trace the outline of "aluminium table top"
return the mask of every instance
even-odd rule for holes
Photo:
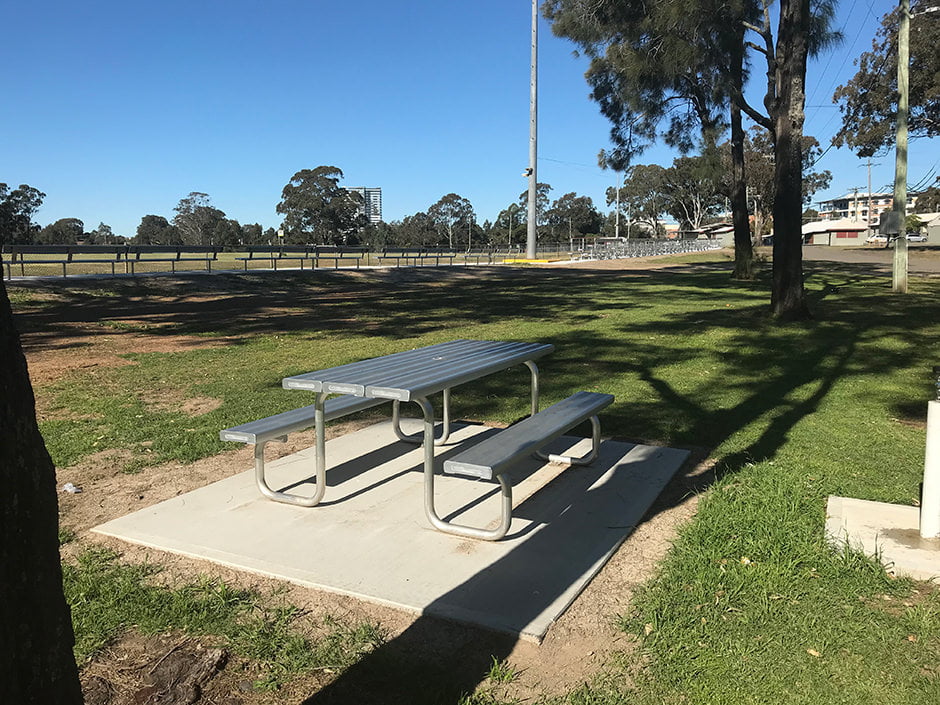
[[[284,378],[282,382],[284,388],[407,401],[426,396],[474,380],[527,361],[533,361],[553,351],[552,344],[477,340],[456,340]]]

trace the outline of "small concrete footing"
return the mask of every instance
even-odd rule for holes
[[[879,560],[888,572],[898,576],[906,576],[921,580],[940,580],[940,538],[926,539],[920,535],[920,508],[830,495],[828,499],[825,528],[828,541],[839,548],[848,543],[850,547]]]

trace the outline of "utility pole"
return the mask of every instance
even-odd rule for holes
[[[532,0],[532,10],[530,80],[530,125],[528,178],[529,176],[526,259],[536,259],[537,227],[537,101],[538,15],[538,0]]]
[[[908,293],[908,251],[905,225],[907,193],[908,121],[909,99],[909,85],[908,81],[909,59],[910,0],[900,0],[898,48],[897,86],[899,95],[896,130],[896,168],[893,199],[893,209],[897,220],[898,234],[894,244],[893,273],[893,291],[897,293]]]

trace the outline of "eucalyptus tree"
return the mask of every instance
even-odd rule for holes
[[[602,217],[594,205],[592,199],[587,196],[578,196],[574,191],[563,195],[554,201],[546,213],[546,220],[551,229],[552,235],[551,239],[557,242],[568,240],[572,237],[599,233],[602,225]]]
[[[366,225],[362,196],[339,185],[344,173],[338,167],[322,165],[312,169],[306,169],[296,172],[282,191],[282,197],[276,208],[277,212],[285,216],[283,224],[287,242],[345,245],[354,233]]]
[[[473,207],[469,200],[454,193],[448,193],[438,201],[428,208],[427,214],[443,234],[446,233],[448,246],[453,248],[455,240],[455,227],[462,222],[467,228],[474,215]]]
[[[7,645],[0,663],[0,702],[29,704],[36,703],[79,704],[83,702],[78,672],[73,652],[74,634],[69,608],[63,593],[62,567],[59,546],[56,477],[54,464],[47,451],[37,423],[34,396],[25,359],[4,284],[0,277],[0,357],[4,361],[0,368],[0,482],[4,488],[0,500],[0,643]]]
[[[848,146],[860,156],[872,156],[894,145],[898,95],[897,84],[899,10],[895,9],[883,17],[870,51],[862,54],[855,62],[860,69],[849,82],[837,88],[833,97],[842,115],[842,126],[832,142],[838,146]],[[940,13],[934,11],[911,22],[909,37],[910,68],[909,73],[909,107],[908,128],[910,139],[940,136],[940,17]],[[938,6],[936,0],[915,0],[910,4],[913,16]]]
[[[537,210],[536,219],[536,223],[538,227],[544,227],[547,223],[547,213],[549,209],[550,201],[549,195],[552,190],[552,186],[548,183],[538,182],[536,185],[536,206]],[[528,189],[520,194],[516,204],[519,208],[520,216],[523,222],[528,222]]]
[[[74,244],[83,239],[84,233],[84,224],[82,220],[70,217],[60,219],[48,225],[41,230],[36,238],[39,244],[47,245],[70,244]]]
[[[675,147],[687,150],[698,142],[704,150],[711,149],[729,117],[734,147],[734,209],[736,250],[750,253],[750,237],[744,222],[747,201],[744,197],[743,132],[739,121],[741,112],[771,133],[775,159],[775,231],[771,309],[780,318],[808,317],[802,274],[801,178],[806,66],[808,56],[837,40],[841,35],[831,31],[833,0],[780,0],[777,15],[776,36],[772,25],[771,0],[662,0],[651,5],[640,0],[549,0],[544,7],[556,33],[575,41],[592,60],[586,76],[603,114],[611,120],[614,149],[605,158],[613,168],[622,168],[659,136]],[[762,112],[747,102],[742,90],[754,55],[767,67]],[[746,265],[748,275],[751,263],[736,261],[736,271]]]
[[[683,226],[693,229],[699,229],[708,217],[713,216],[724,200],[721,195],[720,162],[714,155],[694,157],[679,157],[675,159],[672,166],[664,171],[662,177],[662,189],[664,197],[664,210]]]
[[[182,244],[189,245],[212,245],[218,225],[225,217],[225,213],[212,205],[209,195],[201,192],[190,192],[186,197],[182,198],[174,209],[176,213],[173,222]]]
[[[149,214],[142,217],[141,221],[137,228],[134,243],[144,245],[173,245],[182,244],[178,231],[175,226],[169,223],[166,218],[162,216]]]
[[[31,220],[40,207],[46,194],[26,184],[22,184],[16,188],[12,189],[5,183],[0,183],[0,245],[7,244],[30,244],[39,228]]]

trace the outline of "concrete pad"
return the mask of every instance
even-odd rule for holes
[[[921,539],[920,534],[920,511],[918,507],[891,504],[857,499],[830,496],[827,503],[826,534],[829,542],[840,547],[848,543],[851,547],[877,559],[892,573],[922,580],[940,580],[940,539]]]
[[[514,493],[516,507],[509,535],[499,543],[465,539],[435,531],[424,518],[422,449],[397,440],[388,421],[327,442],[328,485],[323,502],[315,508],[292,507],[260,496],[250,470],[96,527],[94,531],[129,541],[407,610],[459,620],[540,641],[553,621],[563,612],[638,523],[687,456],[688,451],[603,441],[598,458],[590,467],[574,468],[531,460],[520,465]],[[439,475],[436,482],[437,510],[444,519],[479,526],[497,522],[500,492],[496,483]],[[312,494],[314,452],[312,448],[267,464],[267,477],[272,488]],[[497,430],[469,425],[455,427],[448,444],[436,450],[438,463]],[[581,455],[589,450],[591,440],[565,437],[551,445],[550,452]]]

